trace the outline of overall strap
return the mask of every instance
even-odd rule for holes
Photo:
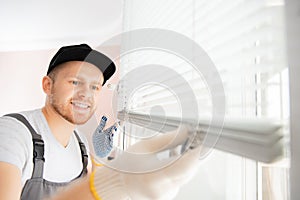
[[[82,173],[83,175],[87,174],[88,157],[88,156],[86,148],[84,144],[78,135],[76,131],[74,131],[76,137],[79,143],[80,148],[81,152],[83,167]]]
[[[15,118],[24,124],[29,130],[32,136],[33,146],[33,162],[34,164],[33,169],[32,178],[42,178],[43,176],[44,164],[45,160],[44,155],[44,142],[41,137],[42,136],[36,133],[36,132],[24,116],[18,113],[11,113],[13,114],[8,114],[4,116],[9,116]]]

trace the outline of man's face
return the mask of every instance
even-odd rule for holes
[[[65,119],[70,122],[74,124],[83,124],[88,121],[95,111],[98,96],[102,87],[103,80],[103,75],[97,67],[92,64],[85,62],[76,61],[72,61],[64,64],[59,68],[52,85],[51,91],[51,95],[49,95],[49,102],[57,113],[58,113]]]

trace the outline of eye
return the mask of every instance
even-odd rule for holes
[[[91,86],[92,90],[99,90],[100,88],[100,87],[96,85],[93,85]]]
[[[79,81],[76,81],[74,80],[70,82],[72,83],[72,84],[76,86],[79,85]]]

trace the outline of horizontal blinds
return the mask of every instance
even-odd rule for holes
[[[252,131],[247,130],[248,118],[258,118],[257,123],[265,123],[266,127],[272,126],[267,118],[283,119],[282,109],[284,101],[282,99],[282,89],[287,83],[282,82],[284,72],[287,67],[285,53],[283,7],[279,4],[274,5],[267,1],[256,0],[252,1],[242,0],[213,0],[209,1],[201,0],[197,1],[189,0],[184,1],[176,0],[163,1],[153,0],[134,0],[125,2],[125,8],[124,25],[124,30],[128,31],[140,28],[161,28],[175,31],[192,39],[204,49],[215,65],[222,80],[226,98],[226,125],[222,134],[223,143],[219,142],[219,149],[240,154],[232,149],[235,145],[252,139],[256,145],[265,144],[277,143],[281,137],[282,128],[278,127],[273,133]],[[132,87],[131,82],[124,77],[133,70],[148,64],[156,64],[168,67],[176,72],[188,82],[196,97],[198,108],[198,118],[210,122],[212,115],[212,102],[210,90],[203,75],[197,72],[194,67],[178,56],[169,52],[154,49],[141,49],[124,55],[121,59],[121,83],[119,89],[119,104],[118,109],[120,113],[127,113],[127,120],[132,122],[132,127],[143,126],[149,122],[149,115],[154,116],[150,119],[163,116],[168,119],[180,119],[182,112],[179,103],[190,103],[188,97],[178,100],[171,90],[162,86],[165,82],[185,97],[186,92],[181,85],[174,81],[176,77],[166,73],[158,74],[152,73],[145,77],[134,77],[138,79],[146,79],[154,82],[159,75],[163,80],[161,84],[152,84],[137,86],[134,93],[129,93],[125,88]],[[235,120],[236,124],[243,124],[240,129],[231,131],[228,125]],[[249,153],[242,154],[255,159],[255,155],[248,155]],[[205,127],[209,124],[204,125],[199,122],[200,127]],[[275,103],[280,106],[270,108]],[[131,42],[124,41],[123,46]],[[264,138],[263,137],[270,134],[273,136]],[[259,148],[253,145],[252,150]],[[255,122],[253,126],[262,127],[258,126]],[[208,130],[213,134],[213,129]],[[139,127],[134,131],[140,131]]]
[[[130,129],[126,132],[135,132],[134,136],[138,138],[148,138],[158,133],[156,132],[167,132],[178,128],[181,123],[189,127],[193,127],[192,129],[201,139],[202,144],[210,146],[213,145],[217,149],[225,151],[267,163],[272,162],[279,158],[283,155],[283,145],[284,145],[281,122],[277,121],[264,119],[265,120],[257,119],[226,119],[226,120],[222,128],[222,133],[219,138],[219,129],[209,121],[205,119],[200,119],[198,122],[193,119],[187,119],[183,120],[175,117],[165,117],[152,115],[150,116],[132,112],[119,112],[118,117],[120,120],[125,121],[126,125]],[[214,145],[215,139],[211,141],[209,137],[213,138],[218,136],[218,142]]]
[[[267,117],[272,116],[271,113],[260,113],[256,107],[268,107],[270,104],[265,96],[260,96],[262,99],[258,99],[257,93],[266,94],[274,85],[278,91],[282,83],[279,81],[270,82],[273,76],[280,73],[287,67],[285,55],[283,12],[283,6],[271,6],[265,1],[255,1],[234,0],[230,1],[195,1],[196,7],[195,18],[195,40],[205,49],[211,57],[219,71],[223,81],[227,99],[228,116],[260,116]],[[280,95],[276,96],[279,100]],[[281,118],[278,114],[276,117]]]

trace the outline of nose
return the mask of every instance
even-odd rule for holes
[[[83,84],[79,87],[78,88],[77,94],[81,97],[89,98],[93,96],[93,92],[90,88],[88,84]]]

